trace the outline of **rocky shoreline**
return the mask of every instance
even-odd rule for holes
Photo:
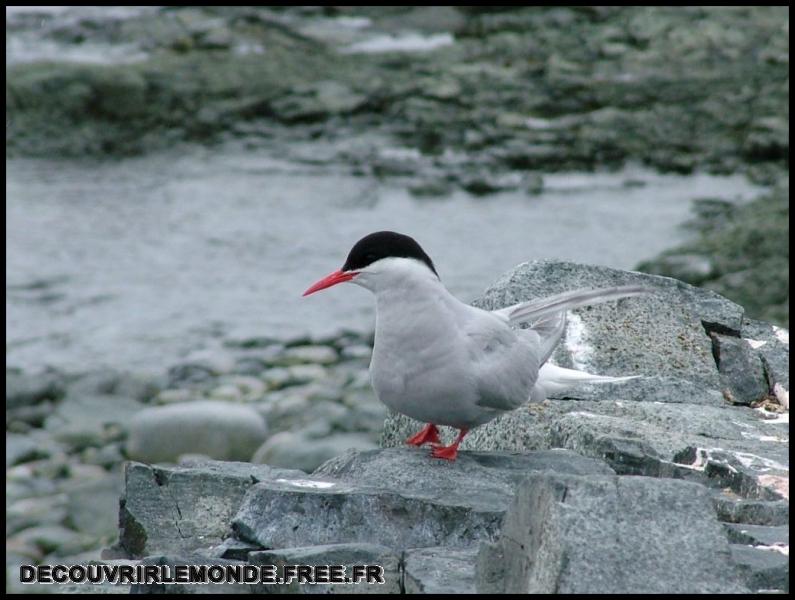
[[[462,189],[480,197],[508,189],[537,194],[548,172],[613,169],[634,161],[664,172],[741,173],[769,190],[744,207],[708,197],[696,205],[692,241],[637,268],[666,278],[549,262],[523,264],[488,290],[479,303],[488,307],[577,285],[642,280],[660,288],[657,300],[576,311],[555,360],[565,366],[590,366],[599,373],[644,376],[624,386],[589,388],[515,412],[467,437],[459,463],[439,466],[422,452],[397,448],[416,424],[387,412],[374,398],[366,375],[373,337],[347,331],[324,339],[239,339],[155,376],[105,370],[83,373],[7,371],[7,571],[8,591],[30,591],[15,583],[18,564],[101,561],[111,564],[197,562],[377,562],[388,566],[388,591],[673,591],[788,591],[788,310],[788,121],[789,13],[785,7],[550,7],[540,8],[350,7],[167,7],[130,13],[113,11],[60,20],[44,15],[7,16],[7,49],[33,30],[38,42],[69,52],[100,47],[104,61],[33,60],[7,63],[7,157],[116,159],[183,144],[240,143],[253,150],[271,150],[295,164],[320,165],[401,183],[418,199],[429,200]],[[337,529],[298,518],[293,532],[277,525],[300,511],[320,511]]]
[[[69,374],[53,370],[37,373],[6,369],[7,568],[12,575],[17,564],[83,562],[100,559],[100,550],[117,538],[119,497],[123,491],[122,465],[130,459],[174,462],[207,458],[263,462],[311,471],[327,460],[351,448],[376,449],[387,410],[374,399],[367,375],[372,336],[344,332],[334,337],[315,341],[303,336],[285,340],[257,339],[228,340],[227,346],[204,359],[178,364],[159,376],[109,371]]]
[[[7,84],[7,149],[13,154],[34,156],[139,153],[178,139],[205,139],[217,134],[279,136],[279,127],[289,127],[289,136],[350,137],[350,132],[381,131],[436,159],[437,175],[443,176],[449,152],[463,157],[471,172],[518,169],[522,171],[577,170],[616,165],[630,158],[664,171],[690,172],[697,167],[724,173],[747,169],[761,178],[767,164],[785,166],[788,153],[788,14],[784,7],[684,8],[642,7],[558,7],[517,9],[508,11],[427,7],[382,8],[332,7],[271,9],[251,7],[172,7],[123,18],[98,15],[61,23],[41,21],[42,36],[65,45],[137,45],[143,60],[109,65],[26,63],[10,66]],[[356,156],[355,152],[337,156],[352,166],[393,174],[406,168],[375,156]],[[445,43],[400,46],[405,30],[415,30],[419,39],[443,36]],[[10,34],[27,23],[22,18],[9,26]],[[62,91],[57,97],[48,93],[55,85]],[[472,186],[487,189],[486,180]],[[48,120],[35,119],[47,110]]]
[[[264,563],[304,560],[311,564],[378,562],[389,566],[385,591],[653,591],[750,591],[788,590],[788,332],[744,316],[743,308],[715,294],[669,278],[552,261],[522,264],[487,290],[478,305],[493,307],[578,286],[641,283],[657,288],[655,296],[575,310],[554,361],[616,375],[639,374],[642,378],[618,385],[585,387],[511,413],[467,436],[459,462],[448,464],[431,459],[424,449],[395,448],[418,424],[386,412],[371,393],[365,372],[372,340],[349,333],[324,341],[252,339],[229,342],[226,355],[174,367],[159,379],[105,374],[70,378],[53,372],[33,377],[7,371],[7,528],[9,573],[22,563],[103,561],[109,564]]]
[[[108,59],[98,64],[44,60],[12,63],[7,67],[7,156],[123,157],[189,142],[208,144],[234,138],[252,149],[270,149],[301,165],[332,165],[351,173],[400,180],[418,198],[444,196],[459,188],[481,196],[505,190],[540,191],[548,172],[618,168],[627,162],[641,163],[663,172],[741,173],[772,190],[746,209],[737,209],[729,228],[715,233],[726,213],[701,212],[694,242],[642,265],[641,269],[708,285],[746,307],[752,317],[788,326],[788,230],[782,224],[788,220],[789,68],[788,12],[785,7],[553,7],[514,9],[427,7],[285,7],[172,7],[135,13],[101,12],[60,20],[38,15],[12,16],[6,28],[10,36],[24,36],[34,19],[41,42],[58,46],[64,56],[85,46],[103,48]]]

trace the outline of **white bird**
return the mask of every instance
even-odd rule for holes
[[[629,286],[571,291],[493,311],[484,310],[459,301],[443,285],[430,258],[412,237],[383,230],[366,236],[353,246],[343,267],[320,280],[304,292],[304,296],[343,282],[350,282],[370,290],[376,298],[376,327],[370,370],[371,382],[378,399],[391,409],[428,424],[406,442],[413,445],[433,444],[433,457],[454,460],[461,442],[468,431],[530,401],[539,402],[551,391],[559,391],[577,383],[626,381],[632,377],[604,377],[546,364],[564,333],[566,311],[573,308],[651,292],[645,287]],[[460,430],[456,440],[449,446],[441,446],[437,425],[451,426]],[[525,329],[514,328],[523,322],[531,325]]]

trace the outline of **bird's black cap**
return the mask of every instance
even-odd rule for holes
[[[352,248],[341,271],[352,271],[364,268],[380,259],[391,257],[412,258],[420,261],[427,265],[438,277],[438,274],[431,259],[414,239],[409,236],[390,231],[380,231],[368,235],[359,240]]]

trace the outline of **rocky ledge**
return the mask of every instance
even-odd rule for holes
[[[553,358],[556,363],[610,375],[641,375],[627,383],[584,387],[537,405],[529,405],[470,433],[456,463],[433,460],[426,449],[396,447],[420,425],[395,414],[386,420],[382,449],[349,451],[326,462],[312,473],[247,463],[200,461],[173,466],[128,463],[120,514],[120,538],[107,560],[171,564],[377,564],[384,567],[384,585],[358,586],[364,592],[714,593],[719,592],[788,591],[788,332],[744,317],[743,308],[718,295],[668,278],[553,261],[522,264],[489,289],[477,304],[492,308],[577,287],[640,283],[656,288],[658,293],[570,312],[566,337]],[[294,592],[346,592],[349,586],[297,586]],[[276,591],[236,585],[234,591]],[[168,591],[152,587],[133,591]]]

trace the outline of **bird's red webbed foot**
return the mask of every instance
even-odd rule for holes
[[[436,444],[440,443],[439,430],[434,424],[427,424],[421,431],[406,440],[406,443],[411,445],[420,446],[426,443],[432,443]]]
[[[468,429],[461,429],[457,438],[450,446],[444,446],[438,445],[433,448],[431,455],[433,457],[453,461],[456,459],[459,445],[468,431]]]

